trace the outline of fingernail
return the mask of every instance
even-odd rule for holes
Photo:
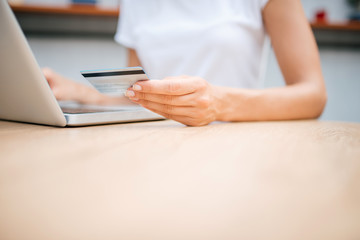
[[[125,95],[129,97],[134,97],[135,95],[135,93],[133,91],[129,90],[127,90]]]
[[[132,88],[137,91],[141,91],[142,89],[143,88],[139,85],[135,84],[135,86],[134,84]]]

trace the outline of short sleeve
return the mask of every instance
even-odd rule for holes
[[[130,4],[125,0],[121,0],[120,3],[120,12],[118,24],[117,29],[117,31],[115,35],[115,41],[128,48],[134,48],[135,46],[134,27],[134,17],[131,13],[131,4]]]
[[[262,11],[270,0],[258,0],[260,1],[260,5]]]

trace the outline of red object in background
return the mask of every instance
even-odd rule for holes
[[[318,10],[316,13],[315,18],[315,22],[318,23],[327,23],[328,21],[327,14],[326,10]]]

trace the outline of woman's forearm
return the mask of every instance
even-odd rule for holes
[[[316,118],[320,116],[324,108],[326,101],[326,93],[325,88],[322,84],[318,86],[304,82],[280,88],[262,89],[251,90],[249,89],[238,89],[222,87],[214,87],[216,101],[218,110],[217,119],[219,121],[256,121],[279,120],[305,119]]]

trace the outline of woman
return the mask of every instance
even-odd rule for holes
[[[304,14],[300,0],[197,0],[193,1],[185,0],[172,1],[158,0],[124,0],[121,4],[121,13],[118,32],[115,39],[129,49],[128,66],[143,66],[150,77],[163,80],[140,81],[126,92],[129,99],[156,113],[190,126],[199,126],[208,124],[213,121],[256,121],[302,119],[315,118],[321,115],[326,102],[326,92],[316,43],[310,27]],[[104,96],[93,90],[65,79],[49,70],[43,70],[57,98],[61,100],[75,100],[101,104],[111,103],[114,99]],[[259,89],[261,57],[266,35],[270,37],[277,59],[286,83],[286,87],[267,89]]]

